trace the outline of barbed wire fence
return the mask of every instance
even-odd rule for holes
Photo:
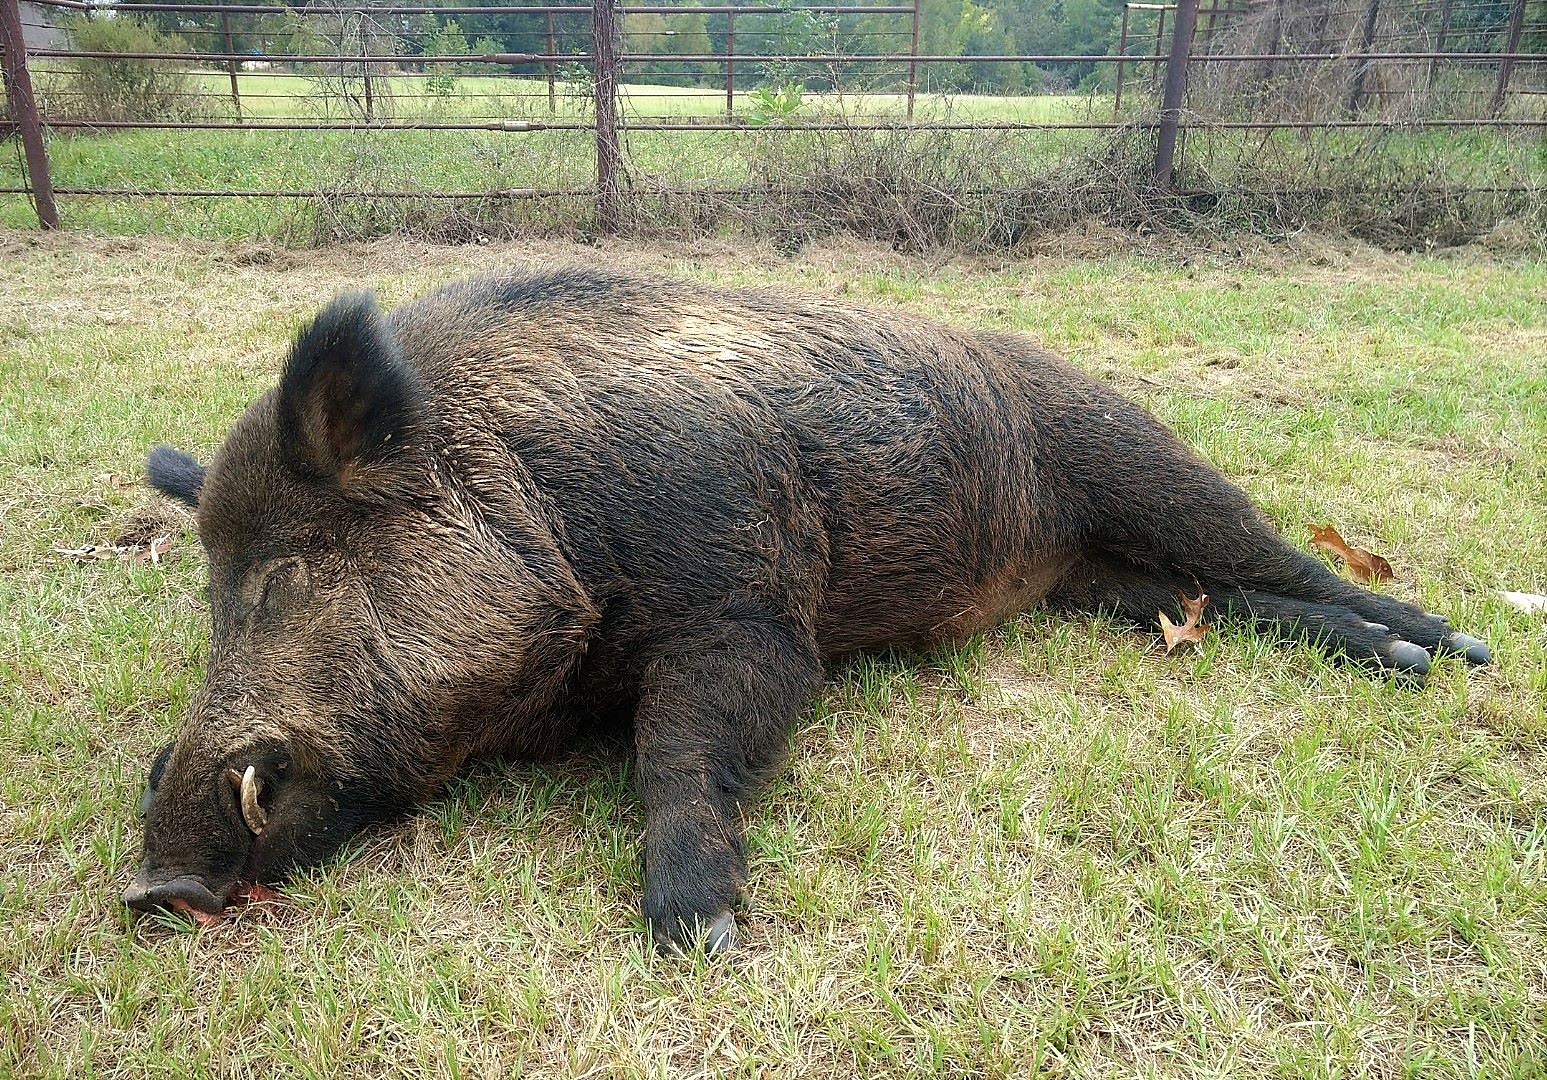
[[[1511,216],[1542,219],[1547,123],[1547,0],[1186,0],[1125,3],[1117,45],[1108,55],[928,52],[919,0],[901,3],[485,6],[215,4],[0,0],[7,110],[0,135],[15,142],[17,166],[0,197],[29,197],[44,228],[60,223],[59,200],[275,200],[316,239],[409,229],[453,239],[492,231],[691,232],[737,227],[793,239],[841,229],[916,246],[946,241],[1003,246],[1031,231],[1097,217],[1123,224],[1199,213],[1276,228],[1318,218],[1392,238],[1461,238]]]

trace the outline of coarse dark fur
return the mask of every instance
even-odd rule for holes
[[[361,826],[399,814],[434,793],[472,755],[551,755],[597,721],[629,720],[644,820],[644,914],[659,941],[729,946],[744,863],[738,810],[775,767],[830,658],[860,650],[958,640],[1042,601],[1073,611],[1109,610],[1147,626],[1199,587],[1223,610],[1370,665],[1421,678],[1440,650],[1486,661],[1487,648],[1422,610],[1349,584],[1283,541],[1247,497],[1143,410],[1021,336],[960,331],[894,313],[862,313],[831,303],[581,270],[459,283],[381,315],[368,295],[341,296],[299,335],[280,383],[239,420],[208,468],[167,447],[150,453],[150,482],[193,505],[209,560],[213,647],[204,684],[148,795],[144,867],[125,899],[139,907],[176,902],[216,911],[240,880],[274,881],[333,852]],[[253,765],[267,822],[256,834],[243,822],[237,777]]]

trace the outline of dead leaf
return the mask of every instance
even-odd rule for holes
[[[1520,592],[1506,591],[1500,590],[1500,596],[1510,605],[1528,614],[1547,614],[1547,596]]]
[[[132,559],[136,564],[148,561],[154,565],[159,565],[163,556],[170,550],[172,542],[170,535],[163,535],[152,539],[142,548],[136,552]]]
[[[142,544],[113,544],[89,545],[73,548],[55,546],[52,550],[56,555],[84,562],[122,560],[136,565],[148,562],[158,566],[172,549],[173,541],[171,535],[162,535],[151,539]]]
[[[1208,631],[1210,625],[1201,623],[1202,613],[1210,601],[1209,597],[1201,592],[1197,598],[1190,598],[1182,594],[1178,594],[1184,617],[1183,623],[1175,624],[1162,612],[1158,613],[1166,650],[1168,654],[1178,645],[1185,642],[1201,643]]]
[[[1332,552],[1342,560],[1356,580],[1367,585],[1392,580],[1394,573],[1388,561],[1366,549],[1351,547],[1334,527],[1309,524],[1312,545]]]
[[[107,561],[130,557],[137,548],[130,545],[87,545],[77,548],[53,547],[53,552],[64,557],[82,561]]]

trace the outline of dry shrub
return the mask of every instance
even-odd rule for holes
[[[1356,115],[1369,119],[1412,121],[1424,119],[1474,119],[1487,117],[1496,77],[1495,66],[1361,59],[1366,6],[1338,0],[1312,0],[1308,3],[1257,5],[1222,22],[1206,39],[1204,52],[1286,55],[1276,61],[1196,63],[1189,69],[1189,106],[1201,115],[1219,119],[1269,119],[1320,122]],[[1378,8],[1371,52],[1428,52],[1437,50],[1437,5],[1386,5]],[[1448,50],[1502,50],[1502,23],[1497,34],[1454,27]],[[1296,54],[1341,54],[1342,60],[1300,59]],[[1516,79],[1530,79],[1529,66],[1522,66]]]
[[[1155,129],[1150,121],[1102,131],[880,130],[859,125],[800,131],[748,130],[702,144],[721,156],[719,182],[690,183],[691,164],[683,159],[650,173],[634,166],[626,174],[624,230],[636,235],[687,237],[726,234],[769,240],[787,251],[824,236],[849,235],[888,243],[901,250],[1003,251],[1032,249],[1041,238],[1092,222],[1128,233],[1254,234],[1275,239],[1310,228],[1351,235],[1391,248],[1410,249],[1467,242],[1511,223],[1537,247],[1547,228],[1541,169],[1522,148],[1488,133],[1467,148],[1451,134],[1346,131],[1249,133],[1197,125],[1188,130],[1177,168],[1178,193],[1163,194],[1154,187]],[[420,159],[364,135],[330,163],[322,195],[294,210],[281,233],[293,241],[324,243],[399,234],[446,242],[538,236],[586,239],[596,234],[587,132],[550,132],[526,146],[550,167],[509,172],[511,158],[491,148],[477,183],[487,184],[488,199],[372,198],[370,191],[415,191],[427,188]],[[509,197],[535,177],[572,193],[558,197]]]
[[[173,62],[127,57],[76,57],[63,64],[58,79],[43,87],[41,107],[49,118],[59,120],[94,120],[116,122],[148,120],[192,120],[206,114],[194,81]],[[101,53],[186,52],[191,49],[179,36],[163,34],[141,20],[121,14],[114,17],[79,16],[66,22],[75,50]]]
[[[1091,216],[1128,221],[1144,214],[1148,132],[1138,127],[1100,133],[906,129],[884,130],[855,126],[814,131],[748,132],[739,148],[750,182],[732,189],[681,191],[674,176],[634,174],[632,225],[641,232],[703,233],[713,228],[728,228],[788,245],[839,233],[886,241],[908,251],[944,247],[999,249],[1015,246],[1030,231],[1057,229]]]
[[[1136,121],[1120,129],[1096,132],[849,130],[751,135],[746,155],[753,182],[732,190],[681,192],[672,176],[634,176],[632,226],[641,233],[698,235],[727,228],[794,247],[809,239],[840,233],[886,241],[901,249],[1012,250],[1092,220],[1128,232],[1244,232],[1276,237],[1311,228],[1343,233],[1396,249],[1463,243],[1515,221],[1528,236],[1547,237],[1547,197],[1538,168],[1498,135],[1482,136],[1470,157],[1451,134],[1437,137],[1385,131],[1253,134],[1197,126],[1188,132],[1178,162],[1176,195],[1161,194],[1154,186],[1155,130]]]
[[[528,183],[507,170],[508,160],[492,146],[459,146],[454,149],[481,165],[488,197],[450,199],[437,196],[424,180],[422,161],[415,151],[362,132],[341,143],[333,159],[321,165],[313,185],[318,194],[294,204],[279,223],[276,235],[285,242],[320,246],[396,235],[440,243],[472,243],[538,236],[571,238],[585,235],[594,217],[591,195],[534,197],[522,194]],[[543,132],[543,151],[552,161],[582,153],[590,135],[583,132]]]
[[[1246,137],[1238,131],[1198,128],[1189,133],[1181,181],[1190,193],[1184,200],[1187,217],[1247,232],[1275,235],[1310,229],[1348,235],[1391,249],[1408,250],[1467,243],[1506,226],[1533,251],[1547,243],[1547,188],[1543,184],[1542,160],[1535,160],[1529,143],[1516,143],[1502,134],[1388,129],[1257,132]]]
[[[388,66],[347,60],[310,62],[294,66],[306,76],[311,91],[306,104],[321,119],[342,118],[381,121],[391,119],[397,108]],[[364,11],[334,3],[317,3],[287,16],[287,43],[299,53],[344,56],[396,56],[399,43],[382,22]]]

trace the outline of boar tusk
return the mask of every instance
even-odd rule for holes
[[[254,834],[261,833],[266,825],[266,814],[258,800],[260,786],[256,776],[255,766],[249,765],[240,778],[240,800],[242,815],[245,823]]]

